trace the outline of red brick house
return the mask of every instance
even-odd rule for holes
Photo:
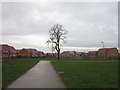
[[[110,59],[118,59],[118,49],[116,48],[108,48],[107,53],[107,58]]]
[[[17,56],[20,57],[32,57],[32,53],[29,51],[31,50],[25,49],[24,48],[19,51],[17,51]]]
[[[37,52],[37,56],[40,57],[45,57],[45,56],[44,52],[38,51]]]
[[[98,58],[101,58],[106,59],[107,55],[107,48],[102,48],[98,50]]]
[[[88,57],[88,53],[81,53],[80,56],[83,57]]]
[[[76,51],[66,51],[62,52],[60,56],[63,57],[76,57],[77,56],[75,52]]]
[[[27,48],[28,52],[32,53],[32,57],[38,57],[38,51],[35,49],[28,49]]]
[[[118,52],[117,48],[102,48],[98,50],[98,58],[107,59],[118,59]]]
[[[1,44],[0,47],[0,57],[3,58],[12,58],[16,57],[16,49],[12,46],[10,46],[6,44]]]
[[[80,54],[80,58],[83,59],[88,59],[88,53],[86,53],[84,52]]]
[[[38,57],[38,51],[35,49],[26,49],[24,48],[20,50],[17,50],[17,56],[20,57]]]
[[[96,51],[89,51],[88,53],[88,57],[93,58],[97,58],[98,54],[97,56],[98,52]]]
[[[57,53],[46,53],[45,56],[48,57],[57,57]]]

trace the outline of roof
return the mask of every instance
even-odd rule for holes
[[[60,54],[64,53],[75,54],[75,51],[65,51]]]
[[[21,50],[19,49],[15,50],[18,52]]]
[[[45,53],[48,55],[57,55],[57,53]]]
[[[39,51],[36,52],[40,53],[44,53],[45,52]]]
[[[23,49],[29,52],[37,52],[37,50],[35,49],[27,49],[23,48],[22,51]]]
[[[117,48],[101,48],[98,50],[112,50],[116,49],[117,51]]]
[[[0,47],[3,47],[1,48],[0,49],[7,50],[17,50],[15,48],[6,44],[1,44]]]
[[[87,53],[92,54],[97,54],[97,51],[90,51]]]

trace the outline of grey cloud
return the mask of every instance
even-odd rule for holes
[[[2,3],[2,9],[3,9],[2,13],[3,17],[2,16],[3,22],[3,34],[4,36],[11,35],[17,35],[19,36],[32,34],[35,35],[48,35],[48,31],[53,24],[58,23],[62,24],[67,31],[68,29],[68,34],[67,36],[68,40],[67,44],[63,44],[64,46],[89,47],[101,47],[101,43],[99,42],[104,41],[107,48],[108,47],[117,47],[118,39],[118,4],[114,2],[99,2],[101,3],[95,2],[68,2],[40,3],[16,3],[12,2],[14,3]]]

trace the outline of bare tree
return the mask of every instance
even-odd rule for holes
[[[65,36],[67,33],[67,31],[63,29],[63,26],[58,24],[55,24],[50,30],[49,32],[50,36],[48,42],[47,40],[48,46],[51,42],[52,46],[52,51],[54,48],[57,52],[58,56],[58,61],[60,57],[60,45],[61,41],[67,42],[66,41],[66,36]]]

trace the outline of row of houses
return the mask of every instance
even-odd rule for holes
[[[24,48],[20,50],[16,49],[12,46],[6,45],[7,44],[4,44],[0,45],[0,57],[3,58],[8,58],[21,57],[44,57],[44,52],[40,51],[38,51],[35,49],[26,49]]]
[[[37,51],[36,49],[30,49],[32,48],[27,49],[25,48],[18,50],[20,49],[16,49],[12,46],[6,45],[7,44],[4,44],[0,45],[0,57],[4,58],[8,58],[21,57],[57,57],[57,53],[45,53],[41,51]],[[90,51],[87,53],[82,52],[70,51],[65,51],[60,54],[60,57],[66,58],[64,57],[69,57],[73,58],[71,57],[85,58],[89,58],[90,60],[90,58],[94,59],[92,58],[99,59],[116,59],[120,58],[120,53],[118,53],[118,49],[116,48],[102,48],[97,51]]]
[[[92,59],[94,59],[92,58],[97,59],[119,59],[120,57],[120,53],[118,53],[118,49],[116,48],[102,48],[97,51],[90,51],[87,53],[80,52],[70,51],[66,51],[61,53],[61,57],[75,57],[86,58],[89,59],[87,58]]]

